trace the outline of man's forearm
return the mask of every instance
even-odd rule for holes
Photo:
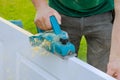
[[[120,25],[118,25],[118,19],[117,21],[115,20],[113,28],[112,37],[111,49],[110,60],[111,61],[115,61],[113,60],[117,59],[118,56],[120,59],[120,35],[119,37],[120,31]],[[120,20],[119,19],[119,21],[120,21]]]
[[[47,0],[32,0],[33,3],[37,11],[38,10],[41,8],[45,8],[43,7],[48,6]]]
[[[115,19],[113,27],[112,38],[111,51],[110,57],[110,61],[115,61],[113,60],[118,58],[116,57],[120,57],[120,35],[119,37],[120,31],[120,21],[119,23],[120,19],[120,0],[114,0],[115,6]]]

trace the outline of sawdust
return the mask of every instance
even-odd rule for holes
[[[35,46],[37,47],[33,47],[32,52],[33,50],[32,54],[32,58],[36,57],[37,56],[48,56],[49,54],[50,53],[43,48],[39,46]]]

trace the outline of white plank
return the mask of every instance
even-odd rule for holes
[[[67,60],[64,60],[48,52],[43,49],[40,49],[38,52],[32,49],[32,48],[30,45],[28,37],[32,35],[32,34],[18,27],[2,18],[0,18],[0,66],[0,80],[115,80],[115,79],[106,74],[99,70],[80,60],[74,57]],[[44,53],[46,54],[43,54]]]

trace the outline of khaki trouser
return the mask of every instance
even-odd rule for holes
[[[111,37],[112,25],[112,12],[107,12],[105,13],[96,15],[88,17],[77,18],[69,17],[64,15],[60,15],[62,16],[62,21],[61,28],[66,31],[68,32],[70,39],[71,42],[75,45],[76,49],[77,52],[79,48],[79,45],[82,35],[84,35],[86,39],[87,43],[87,62],[97,68],[105,72],[106,72],[107,65],[109,58],[110,49],[111,43],[110,45],[111,41]]]

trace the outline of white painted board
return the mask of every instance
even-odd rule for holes
[[[74,57],[67,60],[64,60],[42,49],[41,49],[38,51],[33,50],[31,46],[30,45],[28,36],[34,35],[17,26],[13,24],[2,18],[0,18],[0,80],[115,80],[115,79],[106,74],[99,70],[80,60]]]

